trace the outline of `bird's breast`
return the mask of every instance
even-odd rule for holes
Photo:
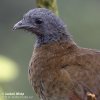
[[[63,67],[64,60],[62,58],[64,57],[65,53],[66,53],[64,48],[59,46],[60,45],[54,45],[52,46],[48,46],[50,47],[45,46],[41,48],[38,48],[34,50],[33,55],[30,62],[29,73],[30,78],[32,85],[37,93],[39,94],[41,98],[45,98],[42,100],[58,100],[58,98],[62,98],[59,100],[63,99],[61,100],[67,100],[67,95],[66,95],[68,91],[72,84],[71,85],[71,81],[69,75],[66,74],[69,74],[64,71],[62,71],[61,66]],[[50,98],[51,99],[46,99],[46,97]]]

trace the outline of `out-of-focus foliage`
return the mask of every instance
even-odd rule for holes
[[[11,81],[17,77],[18,75],[18,68],[17,64],[13,61],[12,60],[0,55],[0,70],[1,68],[0,73],[0,83],[3,83]]]
[[[4,92],[2,88],[0,86],[0,100],[6,100],[3,95]]]
[[[46,8],[52,10],[57,16],[58,14],[57,1],[58,0],[36,0],[37,2],[37,7],[42,8]]]
[[[37,98],[30,85],[28,79],[28,65],[32,52],[35,39],[35,36],[30,34],[23,31],[17,31],[13,32],[12,29],[13,25],[22,18],[23,14],[27,12],[30,9],[32,9],[36,7],[36,5],[35,0],[1,0],[0,5],[0,55],[3,55],[9,58],[13,59],[14,62],[18,63],[19,74],[19,76],[16,80],[9,82],[6,84],[5,85],[5,92],[24,92],[26,96],[34,96],[34,100],[38,99]],[[58,4],[59,15],[64,21],[68,26],[68,31],[72,34],[74,39],[80,46],[92,48],[100,49],[100,0],[57,0]],[[26,100],[24,99],[17,99],[20,100]],[[2,70],[0,65],[0,71]]]

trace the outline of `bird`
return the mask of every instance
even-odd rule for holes
[[[67,26],[64,22],[60,17],[55,15],[52,11],[45,8],[35,8],[30,10],[23,16],[22,20],[21,20],[14,25],[13,30],[22,29],[22,30],[26,30],[32,34],[35,35],[36,41],[34,45],[34,47],[31,59],[29,65],[28,69],[28,73],[29,79],[33,89],[39,97],[42,100],[90,100],[90,99],[87,98],[92,98],[91,100],[96,100],[100,100],[100,51],[95,49],[85,48],[84,48],[80,46],[75,42],[67,28]]]

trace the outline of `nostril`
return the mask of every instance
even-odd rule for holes
[[[19,26],[22,25],[22,21],[19,21],[18,24]]]
[[[22,25],[22,23],[19,23],[19,25]]]

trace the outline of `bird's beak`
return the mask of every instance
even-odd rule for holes
[[[23,29],[32,28],[32,25],[29,24],[24,22],[25,21],[21,20],[19,22],[14,25],[13,30],[19,29]]]
[[[23,25],[22,24],[22,20],[20,21],[14,25],[13,30],[20,29]]]

